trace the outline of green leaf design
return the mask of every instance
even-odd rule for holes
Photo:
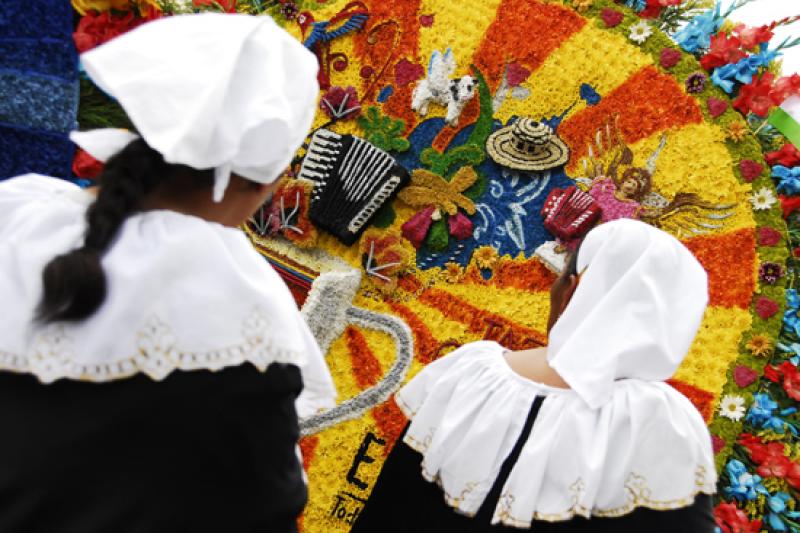
[[[376,146],[386,151],[404,152],[410,147],[409,141],[402,136],[405,129],[405,122],[400,119],[394,119],[388,116],[383,116],[377,107],[371,106],[366,109],[362,116],[358,118],[357,123],[364,133],[364,138]]]

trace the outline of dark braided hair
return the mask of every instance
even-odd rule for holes
[[[178,169],[206,174],[210,171],[198,171],[185,166],[166,163],[161,154],[150,147],[140,138],[128,144],[125,148],[108,160],[100,177],[100,187],[97,198],[87,209],[86,218],[88,223],[83,246],[56,257],[47,264],[43,272],[43,296],[37,309],[37,320],[44,323],[56,321],[78,321],[91,316],[105,300],[107,289],[106,276],[101,263],[102,256],[109,248],[126,218],[141,208],[142,200],[159,184],[172,178]]]

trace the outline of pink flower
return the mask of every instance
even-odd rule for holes
[[[677,50],[667,47],[662,50],[660,57],[660,65],[665,69],[669,69],[677,65],[681,58],[681,53]]]
[[[739,165],[741,173],[746,182],[752,182],[756,178],[763,172],[764,168],[762,165],[748,159],[746,159],[741,161]]]
[[[601,17],[604,22],[608,28],[616,27],[623,21],[624,15],[620,12],[616,10],[609,8],[605,8],[601,13]]]
[[[437,207],[430,206],[414,215],[402,225],[401,230],[403,236],[413,244],[415,248],[419,248],[426,237],[432,223],[432,216]]]
[[[740,388],[744,388],[750,385],[756,381],[758,374],[752,369],[746,366],[742,365],[738,365],[734,371],[734,381]]]
[[[526,80],[530,76],[531,72],[530,70],[517,63],[510,63],[507,68],[507,81],[509,86],[514,87],[518,86]]]
[[[455,215],[448,217],[449,234],[460,240],[466,239],[472,236],[473,232],[473,225],[472,221],[459,211]]]

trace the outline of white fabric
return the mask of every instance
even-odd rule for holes
[[[272,183],[287,166],[311,127],[316,107],[318,63],[314,55],[267,16],[206,13],[166,17],[143,25],[83,54],[80,59],[86,71],[99,87],[118,100],[145,141],[170,163],[183,164],[199,169],[216,168],[215,201],[221,200],[230,172],[259,183]],[[92,153],[88,145],[83,148]]]
[[[620,219],[602,225],[589,232],[580,247],[577,264],[581,279],[570,303],[549,334],[548,359],[550,365],[591,408],[598,408],[611,400],[616,380],[628,377],[650,381],[668,379],[674,374],[687,352],[701,323],[708,299],[707,275],[693,255],[675,237],[644,223],[627,219]]]
[[[800,96],[795,96],[793,95],[788,98],[782,103],[780,107],[790,116],[797,122],[800,123]]]
[[[102,382],[144,373],[159,381],[175,370],[218,369],[248,362],[263,370],[274,361],[300,366],[306,387],[297,404],[302,417],[335,404],[335,389],[323,357],[285,284],[267,262],[255,251],[242,231],[171,211],[154,211],[135,214],[125,221],[115,241],[102,260],[108,283],[107,299],[93,316],[77,323],[55,323],[43,327],[32,325],[35,308],[41,297],[42,269],[54,256],[81,246],[86,228],[84,212],[92,197],[71,183],[43,176],[27,175],[0,182],[0,317],[0,369],[33,374],[46,384],[61,378]]]
[[[104,128],[86,131],[72,131],[69,136],[72,141],[97,160],[104,163],[129,143],[139,138],[139,136],[125,129],[117,128]]]
[[[666,384],[633,379],[616,381],[610,399],[599,409],[590,408],[574,390],[552,388],[521,377],[510,368],[502,355],[505,349],[495,342],[482,341],[468,344],[427,366],[396,395],[397,403],[411,420],[404,442],[423,454],[423,477],[440,485],[450,506],[467,515],[476,513],[499,473],[500,468],[521,433],[524,422],[536,395],[546,396],[520,456],[504,486],[492,522],[520,528],[530,527],[531,520],[564,521],[576,516],[620,516],[640,507],[664,510],[690,506],[698,493],[714,494],[716,479],[710,436],[700,414],[687,398]]]

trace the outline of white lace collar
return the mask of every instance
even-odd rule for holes
[[[216,369],[248,362],[263,370],[273,362],[293,363],[301,367],[325,367],[323,358],[287,287],[240,231],[170,211],[154,211],[133,215],[125,222],[114,244],[102,259],[108,282],[108,297],[96,314],[80,323],[61,323],[40,327],[32,325],[32,318],[41,294],[41,270],[50,259],[81,244],[85,229],[84,212],[92,197],[68,182],[31,174],[0,183],[0,339],[0,369],[33,374],[45,383],[62,378],[89,381],[107,381],[143,373],[159,381],[175,370]],[[314,394],[331,406],[336,393],[326,368]]]
[[[689,400],[666,384],[632,379],[618,381],[613,388],[611,400],[601,408],[591,409],[574,391],[543,386],[517,375],[501,356],[505,349],[497,343],[482,341],[468,344],[427,366],[395,396],[398,404],[411,421],[404,441],[423,455],[422,475],[441,486],[447,503],[465,515],[473,515],[480,507],[523,428],[525,419],[536,396],[546,396],[519,458],[503,488],[492,522],[527,529],[533,521],[565,521],[577,515],[612,517],[626,514],[638,507],[664,510],[690,506],[698,493],[714,494],[716,479],[710,436],[701,416]]]

